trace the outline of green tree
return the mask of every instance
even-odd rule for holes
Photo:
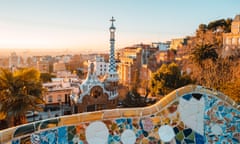
[[[150,90],[151,94],[156,96],[159,95],[165,95],[169,93],[175,89],[179,88],[179,87],[183,86],[192,82],[189,76],[185,74],[181,74],[181,71],[177,64],[173,63],[172,63],[168,65],[164,64],[156,71],[158,72],[153,73],[152,77],[150,81]]]
[[[0,69],[0,105],[1,105],[0,109],[0,113],[4,113],[9,121],[9,126],[15,126],[17,125],[26,123],[26,118],[25,113],[28,111],[35,111],[33,110],[40,111],[41,109],[39,105],[39,104],[43,104],[44,102],[42,98],[42,95],[44,91],[42,87],[42,84],[40,80],[40,73],[36,69],[30,68],[25,68],[27,69],[22,69],[12,72],[6,69]]]

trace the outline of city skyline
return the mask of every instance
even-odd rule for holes
[[[169,1],[151,0],[153,1],[139,0],[133,0],[129,1],[125,0],[120,1],[102,0],[104,1],[94,0],[89,1],[85,0],[74,0],[70,1],[64,0],[55,0],[49,1],[45,0],[39,1],[23,0],[19,1],[15,0],[0,1],[0,50],[6,49],[19,50],[30,50],[39,49],[49,51],[72,51],[76,50],[81,51],[109,51],[109,30],[110,24],[109,20],[113,15],[116,19],[116,49],[139,43],[147,43],[171,40],[173,38],[178,38],[193,35],[199,24],[204,23],[206,24],[212,21],[219,19],[234,18],[234,16],[240,13],[239,9],[240,1],[234,0],[224,1],[226,0],[198,1],[187,0],[179,1],[175,0]]]

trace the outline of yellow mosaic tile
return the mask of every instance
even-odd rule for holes
[[[103,112],[101,111],[97,111],[99,112],[85,113],[87,114],[83,113],[81,113],[83,114],[79,116],[80,121],[82,122],[86,122],[98,120],[102,120],[103,116]]]
[[[77,115],[73,115],[69,116],[65,117],[67,116],[63,117],[61,117],[60,124],[61,125],[71,125],[75,124],[80,123],[79,119]]]
[[[157,112],[157,108],[154,106],[150,106],[152,107],[147,107],[143,109],[142,114],[142,116],[145,116],[153,114]]]
[[[103,111],[103,119],[117,118],[121,117],[121,114],[118,109],[114,109],[116,110],[107,110]]]
[[[12,136],[16,129],[16,127],[13,128],[9,129],[8,128],[5,132],[4,130],[3,136],[2,134],[0,138],[1,138],[1,143],[3,143],[7,141],[10,141],[12,138]]]
[[[140,115],[140,110],[138,110],[133,108],[131,109],[122,109],[118,110],[121,112],[122,117],[139,117]]]

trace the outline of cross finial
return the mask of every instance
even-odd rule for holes
[[[113,23],[115,20],[113,16],[112,17],[110,21],[112,22],[112,26],[113,28]]]
[[[112,17],[110,21],[113,23],[115,20],[113,16]]]

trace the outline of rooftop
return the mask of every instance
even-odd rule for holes
[[[234,21],[240,21],[240,14],[238,15],[236,15],[234,19]]]

